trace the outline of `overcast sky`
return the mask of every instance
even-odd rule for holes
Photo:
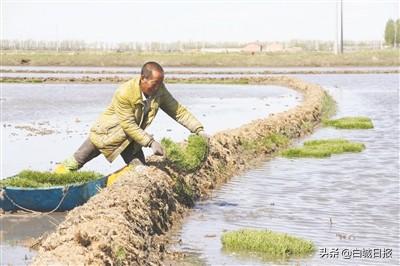
[[[44,1],[13,1],[1,0],[1,39],[61,40],[70,39],[93,41],[118,42],[132,41],[136,42],[155,41],[167,42],[174,41],[235,41],[246,42],[258,40],[263,41],[282,41],[294,39],[334,40],[335,33],[336,0],[322,1],[302,1],[298,0],[286,1],[101,1],[62,1],[58,0]],[[399,0],[356,1],[344,0],[344,40],[382,40],[386,21],[390,18],[399,19]]]

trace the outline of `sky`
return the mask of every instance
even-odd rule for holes
[[[126,42],[142,42],[157,41],[162,42],[185,41],[199,41],[218,42],[227,41],[240,42],[263,41],[286,41],[295,39],[308,40],[334,40],[336,35],[336,8],[338,0],[332,0],[250,1],[90,1],[63,0],[38,1],[1,0],[1,39],[68,40],[102,41],[111,43]],[[344,39],[357,41],[364,40],[382,40],[386,23],[389,18],[396,19],[400,17],[399,12],[400,0],[372,0],[357,1],[343,0]]]

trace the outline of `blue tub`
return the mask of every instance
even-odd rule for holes
[[[105,187],[107,181],[107,177],[103,177],[99,179],[84,183],[76,184],[72,184],[68,186],[59,186],[44,188],[30,188],[8,187],[0,188],[0,209],[7,211],[14,211],[24,209],[40,212],[45,212],[56,211],[61,212],[70,210],[87,202],[89,198],[98,193],[100,189]]]

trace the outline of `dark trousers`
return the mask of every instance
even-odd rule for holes
[[[73,155],[75,159],[79,164],[79,168],[80,168],[85,164],[94,158],[101,154],[101,153],[90,140],[88,137]],[[132,142],[121,153],[121,155],[125,163],[128,164],[134,159],[136,158],[140,160],[143,164],[146,164],[144,154],[141,148],[137,153],[136,151],[135,155],[133,152],[134,142]]]

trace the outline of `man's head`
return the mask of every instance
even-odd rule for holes
[[[140,87],[142,91],[145,95],[150,96],[154,95],[160,87],[163,82],[164,78],[164,71],[163,69],[158,63],[154,62],[148,62],[143,65],[143,66],[141,70],[140,85]]]

